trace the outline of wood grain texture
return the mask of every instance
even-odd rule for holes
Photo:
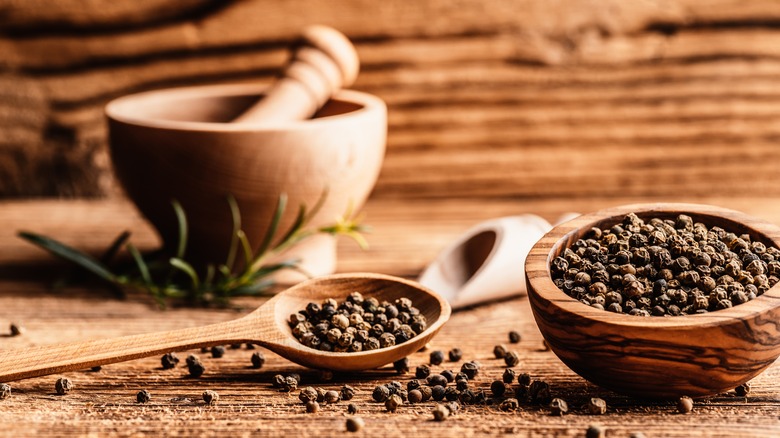
[[[705,314],[666,318],[650,317],[645,318],[593,309],[568,296],[553,283],[550,268],[550,262],[594,227],[606,229],[619,222],[629,213],[635,213],[642,218],[675,218],[680,214],[686,214],[710,227],[715,226],[740,234],[748,233],[754,240],[780,247],[780,227],[728,209],[692,204],[640,204],[612,208],[581,216],[554,228],[533,247],[526,260],[526,267],[529,301],[541,332],[559,358],[570,367],[588,380],[616,391],[639,397],[675,399],[681,396],[707,396],[720,393],[748,381],[773,363],[780,355],[780,288],[773,288],[748,303]],[[663,385],[653,379],[663,369]]]
[[[322,23],[334,26],[355,41],[364,69],[354,87],[381,97],[389,103],[390,125],[387,159],[375,194],[385,198],[588,196],[667,196],[680,189],[702,196],[710,192],[778,195],[780,162],[774,145],[777,135],[780,6],[770,1],[741,2],[736,0],[587,1],[501,0],[488,2],[429,0],[420,2],[349,0],[323,3],[315,0],[227,2],[148,0],[131,9],[106,0],[88,3],[101,5],[87,11],[86,2],[70,0],[51,8],[32,8],[39,3],[6,1],[3,18],[15,25],[0,30],[0,69],[30,86],[18,90],[14,82],[0,82],[0,95],[16,92],[40,124],[0,124],[0,138],[4,138],[0,196],[42,195],[93,196],[118,193],[106,151],[106,129],[101,108],[109,99],[139,90],[206,83],[269,82],[286,60],[285,46],[307,24]],[[700,164],[689,170],[692,158]]]
[[[481,360],[484,369],[474,385],[485,390],[505,370],[504,362],[493,358],[492,346],[506,341],[509,329],[521,332],[523,341],[510,347],[519,353],[522,363],[516,369],[551,383],[554,396],[566,398],[573,411],[565,417],[551,416],[545,407],[525,406],[516,413],[503,413],[494,406],[470,406],[444,423],[431,422],[431,404],[403,406],[396,415],[386,413],[383,405],[370,401],[373,386],[397,379],[405,384],[413,375],[398,376],[390,368],[369,372],[336,375],[333,381],[322,383],[317,374],[297,366],[262,348],[267,364],[260,370],[250,369],[251,350],[229,350],[221,360],[196,351],[208,370],[201,379],[188,379],[185,367],[162,371],[158,357],[105,366],[101,372],[77,371],[13,383],[13,396],[0,402],[0,416],[15,429],[0,429],[0,436],[36,435],[55,436],[167,434],[210,436],[276,435],[293,436],[343,436],[346,402],[323,406],[319,415],[305,414],[296,394],[279,393],[271,384],[275,373],[299,372],[305,384],[336,390],[346,383],[356,387],[355,403],[366,421],[365,436],[408,437],[410,431],[421,436],[491,436],[500,435],[582,437],[589,424],[598,423],[608,428],[608,436],[624,436],[640,431],[649,437],[773,437],[780,431],[780,367],[777,363],[753,380],[749,397],[738,397],[732,392],[697,401],[691,415],[677,415],[674,403],[630,398],[593,386],[569,370],[551,351],[545,351],[527,299],[520,298],[455,312],[426,351],[410,355],[411,367],[426,363],[431,350],[458,347],[464,351],[464,360]],[[14,231],[22,227],[56,236],[89,252],[100,253],[122,228],[133,230],[133,242],[147,251],[159,244],[150,227],[126,201],[0,202],[0,328],[12,320],[26,326],[27,332],[21,337],[0,337],[1,350],[202,326],[234,319],[240,314],[231,309],[171,309],[162,313],[138,296],[120,302],[96,285],[51,293],[44,278],[58,276],[63,265],[14,236]],[[659,201],[652,198],[551,198],[531,200],[371,200],[366,207],[367,220],[375,230],[369,237],[371,248],[364,252],[348,241],[340,242],[340,271],[366,270],[413,277],[450,241],[481,220],[509,214],[536,213],[551,221],[566,211],[590,212],[619,204]],[[690,197],[679,193],[675,201],[702,202],[736,209],[780,224],[780,198]],[[589,397],[604,397],[609,407],[605,416],[588,416],[581,407]],[[53,396],[56,377],[65,376],[75,382],[75,391],[63,397]],[[199,397],[208,388],[221,395],[220,404],[207,408]],[[135,404],[135,393],[143,388],[152,392],[150,404]],[[246,310],[260,306],[264,299],[246,299],[239,302]],[[459,368],[463,361],[432,367],[434,371]]]

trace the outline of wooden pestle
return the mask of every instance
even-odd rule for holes
[[[332,95],[342,88],[350,86],[356,79],[359,68],[359,62],[355,48],[343,34],[332,28],[320,25],[315,25],[305,28],[295,48],[290,62],[279,79],[266,91],[264,97],[231,122],[236,123],[269,124],[297,120],[304,120],[312,117]]]

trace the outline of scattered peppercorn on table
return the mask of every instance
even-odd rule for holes
[[[776,364],[751,382],[749,393],[731,391],[715,397],[680,403],[632,399],[593,386],[566,368],[544,345],[524,297],[456,312],[428,348],[396,367],[410,371],[399,375],[391,364],[382,369],[344,375],[316,372],[293,364],[264,349],[232,348],[177,353],[181,361],[158,357],[10,383],[12,394],[0,398],[1,436],[34,435],[170,435],[237,436],[264,434],[291,436],[340,435],[355,430],[364,436],[461,436],[511,434],[535,436],[585,436],[588,428],[606,430],[606,436],[752,436],[780,436],[780,365]],[[143,249],[155,248],[158,240],[130,204],[122,201],[30,201],[1,203],[0,216],[0,349],[6,349],[174,329],[231,320],[237,316],[237,310],[177,308],[159,312],[147,298],[136,294],[123,301],[98,285],[73,287],[52,291],[49,284],[65,270],[65,264],[14,236],[20,228],[45,234],[95,254],[100,252],[125,228],[133,232],[132,241]],[[588,212],[615,205],[652,201],[706,203],[733,208],[780,224],[780,199],[721,198],[609,199],[548,199],[517,201],[442,200],[370,200],[365,221],[375,229],[368,237],[371,248],[364,252],[347,240],[340,242],[338,270],[379,272],[413,278],[453,239],[480,220],[507,215],[533,213],[552,219],[568,211]],[[463,405],[455,413],[433,401],[391,403],[374,401],[376,386],[391,387],[396,380],[413,400],[439,396],[421,391],[411,379],[433,377],[448,369],[456,374],[471,360],[481,364],[474,378],[468,380],[469,396],[479,401],[483,389],[489,403]],[[492,402],[493,395],[518,386],[518,379],[525,380],[532,392],[560,400],[539,405]],[[320,391],[355,392],[351,399],[309,406],[298,396],[308,386]],[[287,393],[274,386],[276,376],[300,375],[297,389]],[[204,369],[200,378],[191,377],[184,359],[191,353],[197,355]],[[61,377],[70,381],[71,389],[58,396],[55,384]],[[263,297],[238,301],[248,311],[262,303]],[[658,370],[658,385],[664,385],[663,370]],[[12,337],[10,324],[15,323],[19,333]],[[464,384],[453,375],[452,387]],[[500,384],[503,379],[514,379],[508,387]],[[465,366],[464,373],[475,373],[471,365]]]

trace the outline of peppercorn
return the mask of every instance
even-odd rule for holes
[[[536,380],[531,383],[529,389],[529,393],[530,399],[532,403],[543,404],[547,404],[551,402],[552,398],[551,396],[549,384],[543,381]]]
[[[23,334],[25,330],[22,326],[14,323],[13,323],[11,324],[10,325],[10,334],[12,337],[19,336]]]
[[[284,378],[279,387],[281,392],[291,392],[297,389],[299,378],[297,380],[293,374]]]
[[[503,400],[499,406],[500,411],[515,411],[519,409],[519,404],[517,399],[513,398],[510,398]]]
[[[455,381],[455,373],[451,370],[444,370],[439,374],[446,378],[447,382],[451,383]],[[443,385],[441,386],[445,386],[447,385]]]
[[[387,411],[392,413],[396,412],[398,407],[403,404],[403,399],[398,394],[394,394],[389,396],[385,403],[385,407]]]
[[[257,351],[253,353],[250,360],[251,360],[252,366],[253,368],[258,369],[262,368],[265,362],[265,358],[262,352]]]
[[[511,367],[517,366],[520,362],[519,356],[517,352],[513,351],[509,351],[511,352],[507,352],[504,358],[506,365],[506,366]]]
[[[98,372],[102,371],[102,366],[98,365],[99,366],[95,366],[91,367],[90,371],[94,372]]]
[[[55,384],[55,390],[58,395],[64,395],[72,391],[74,385],[69,379],[65,378],[59,378]]]
[[[470,380],[475,378],[479,372],[479,366],[475,361],[471,361],[463,364],[461,368],[461,372],[467,375]]]
[[[143,404],[148,403],[151,399],[151,394],[146,390],[140,390],[136,395],[136,397],[137,403],[141,403]]]
[[[456,380],[456,389],[459,391],[463,391],[469,388],[469,381],[466,379],[460,379]]]
[[[444,353],[440,350],[435,350],[430,353],[429,360],[432,365],[440,365],[444,360]]]
[[[202,393],[202,395],[203,401],[208,405],[212,405],[216,404],[219,400],[220,396],[219,395],[216,391],[211,390],[207,390]]]
[[[415,374],[418,379],[423,379],[427,378],[430,374],[430,367],[425,364],[424,364],[417,366]]]
[[[330,390],[325,392],[324,397],[324,401],[329,404],[333,404],[339,402],[340,400],[340,393],[334,390]]]
[[[394,362],[393,364],[394,368],[398,374],[404,374],[409,372],[410,368],[409,358],[404,358]]]
[[[565,400],[558,398],[553,398],[549,405],[550,409],[551,415],[556,416],[562,416],[568,413],[569,408],[567,403]]]
[[[372,398],[377,402],[383,402],[387,400],[391,394],[389,388],[383,385],[380,385],[375,387],[372,393]]]
[[[677,411],[681,414],[686,414],[690,413],[693,409],[694,404],[692,399],[687,396],[683,396],[678,399],[677,405]]]
[[[518,378],[518,383],[522,386],[530,386],[532,381],[531,377],[529,373],[522,373]]]
[[[305,403],[305,408],[307,413],[316,413],[320,410],[320,406],[318,402],[315,400],[310,400]]]
[[[163,369],[170,369],[175,368],[180,361],[178,357],[175,353],[171,352],[172,353],[167,353],[161,357],[161,364]]]
[[[11,395],[12,389],[10,385],[4,383],[0,383],[0,400],[6,399],[10,397]]]
[[[510,368],[508,368],[504,370],[502,377],[503,382],[509,384],[510,384],[514,381],[516,374],[514,370]]]
[[[439,404],[437,404],[432,411],[432,413],[434,420],[438,422],[445,421],[448,417],[450,412],[447,408]]]
[[[357,413],[358,412],[358,408],[355,404],[351,403],[347,405],[347,413],[351,415],[353,415]]]
[[[586,431],[585,438],[604,438],[605,436],[606,430],[603,426],[599,425],[590,425]]]
[[[361,430],[365,425],[365,421],[360,417],[348,417],[346,420],[346,430],[349,432],[357,432]]]
[[[586,409],[589,414],[594,415],[602,415],[606,413],[607,408],[607,404],[603,399],[599,398],[590,398],[586,405]]]
[[[446,390],[444,386],[440,386],[438,385],[431,388],[432,392],[432,396],[433,400],[438,401],[442,401],[445,397],[445,392]]]
[[[499,397],[503,396],[506,391],[506,382],[505,384],[503,380],[497,380],[493,381],[490,388],[492,393],[495,397]]]
[[[408,393],[408,399],[409,403],[413,404],[420,403],[422,400],[422,392],[417,389],[413,389],[415,390],[410,390]]]
[[[436,374],[429,376],[427,379],[427,385],[432,386],[441,386],[446,387],[448,383],[446,377],[440,374]]]
[[[456,388],[452,387],[447,387],[444,394],[445,398],[449,401],[454,401],[458,399],[459,395],[458,391]]]
[[[507,352],[507,349],[505,345],[501,344],[494,346],[493,353],[496,359],[503,359]]]
[[[427,401],[432,398],[433,392],[432,387],[428,386],[422,386],[418,389],[421,393],[423,402]]]
[[[746,396],[750,392],[751,386],[749,382],[747,382],[740,385],[735,388],[735,391],[738,396]]]
[[[197,378],[201,376],[205,371],[205,367],[200,361],[198,357],[191,353],[186,359],[186,363],[190,376]]]
[[[340,399],[345,401],[349,401],[350,400],[354,397],[355,393],[355,389],[352,387],[348,385],[343,385],[340,391]]]
[[[299,396],[299,400],[304,403],[311,401],[317,401],[318,397],[317,391],[312,387],[306,387],[300,391]]]
[[[226,351],[224,346],[219,345],[217,346],[212,346],[210,350],[212,358],[220,358],[224,356],[225,352]]]
[[[508,335],[509,338],[509,342],[515,344],[520,342],[521,340],[521,336],[519,332],[513,330],[511,331],[510,331]]]
[[[448,352],[449,360],[449,361],[454,362],[460,361],[462,357],[463,353],[459,348],[453,348]]]

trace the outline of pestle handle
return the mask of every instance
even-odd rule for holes
[[[335,92],[354,83],[359,69],[359,62],[355,48],[343,34],[332,28],[320,25],[314,25],[305,29],[288,65],[285,69],[282,77],[275,82],[266,92],[265,96],[242,114],[233,120],[233,123],[248,123],[267,124],[311,118]]]

